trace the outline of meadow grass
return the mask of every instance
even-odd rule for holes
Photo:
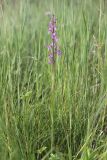
[[[13,3],[11,1],[4,1],[3,6],[0,7],[0,159],[3,160],[107,160],[107,12],[106,1],[102,0],[46,0],[34,1],[24,0]],[[47,46],[50,42],[50,38],[48,32],[48,24],[50,19],[46,14],[47,11],[54,13],[57,18],[57,29],[62,56],[57,58],[54,81],[54,90],[52,90],[52,75],[53,77],[52,66],[48,64],[48,55]]]

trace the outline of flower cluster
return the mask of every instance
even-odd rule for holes
[[[55,62],[55,55],[56,55],[60,56],[62,53],[59,48],[58,43],[57,45],[58,39],[56,31],[56,19],[54,15],[51,17],[50,23],[49,21],[48,32],[50,33],[52,41],[50,44],[49,46],[48,44],[48,49],[49,53],[48,58],[49,56],[49,64],[54,64]]]

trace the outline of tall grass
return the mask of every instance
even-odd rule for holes
[[[59,160],[107,160],[107,78],[107,20],[106,1],[102,0],[95,1],[91,0],[61,0],[29,1],[21,0],[13,4],[12,1],[4,1],[3,5],[0,10],[0,92],[0,160]],[[53,93],[51,88],[52,84],[52,78],[51,65],[48,64],[48,53],[46,47],[49,41],[48,26],[49,19],[46,15],[46,11],[54,12],[57,18],[58,34],[60,38],[60,47],[63,54],[61,58],[57,58],[54,83],[55,83],[55,88]]]

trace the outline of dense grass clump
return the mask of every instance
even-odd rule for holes
[[[107,160],[107,12],[106,1],[102,0],[43,0],[45,1],[39,0],[27,0],[11,1],[2,1],[0,9],[0,82],[0,159],[3,160]],[[53,84],[53,78],[52,65],[48,64],[48,56],[47,45],[49,44],[50,40],[48,33],[48,25],[50,18],[46,16],[48,12],[54,13],[57,18],[57,33],[60,40],[59,41],[60,48],[62,52],[62,56],[56,60],[54,75],[54,89],[52,88]]]

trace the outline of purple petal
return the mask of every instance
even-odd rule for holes
[[[54,26],[54,31],[56,31],[56,26]]]
[[[56,37],[54,38],[55,42],[58,42],[58,38]]]
[[[48,55],[49,59],[53,59],[53,54],[52,53]]]
[[[52,33],[51,37],[52,39],[56,39],[57,37],[56,38],[56,33]]]
[[[57,44],[52,42],[50,45],[52,49],[54,46],[54,48],[58,47],[55,45]]]
[[[56,52],[59,56],[63,54],[62,53],[60,50],[56,50],[58,51]]]
[[[47,47],[49,52],[52,48],[52,47],[53,46],[49,45]]]

